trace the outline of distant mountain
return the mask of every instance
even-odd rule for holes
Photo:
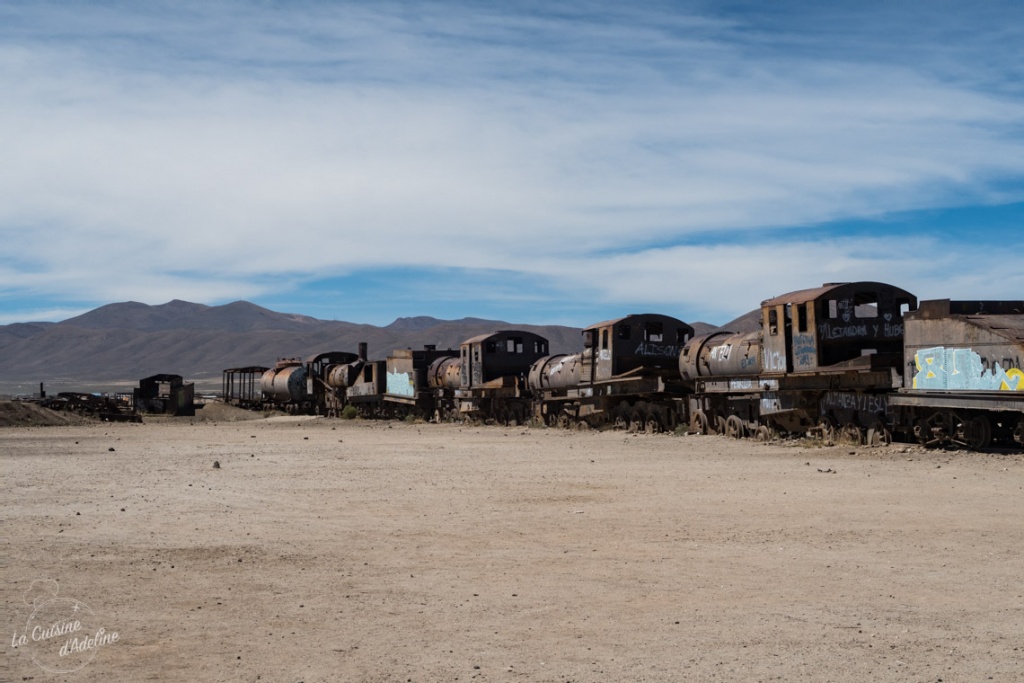
[[[272,366],[279,357],[305,357],[325,351],[355,351],[361,341],[368,344],[370,359],[382,359],[395,349],[433,345],[440,349],[457,348],[462,341],[477,335],[504,329],[523,329],[547,337],[551,353],[573,353],[582,349],[581,329],[572,327],[527,325],[475,318],[444,320],[423,316],[399,318],[385,327],[336,321],[325,321],[302,315],[279,313],[242,300],[216,307],[176,300],[153,306],[136,302],[112,303],[59,323],[18,323],[0,326],[0,393],[9,393],[11,385],[36,386],[39,381],[61,385],[109,385],[116,382],[136,383],[140,378],[163,373],[181,375],[190,381],[216,385],[224,369],[255,365]],[[699,322],[692,324],[699,335],[719,328]]]
[[[756,331],[761,327],[761,309],[758,308],[743,315],[723,325],[720,329],[726,330],[738,333],[744,333]]]
[[[552,353],[574,352],[582,347],[580,329],[562,326],[533,326],[471,318],[448,321],[424,316],[398,319],[386,327],[314,319],[308,316],[280,313],[243,301],[214,307],[177,300],[154,306],[133,302],[110,304],[58,323],[16,323],[0,327],[0,384],[48,381],[73,382],[77,380],[95,382],[134,381],[158,373],[180,374],[189,380],[217,380],[225,368],[258,365],[271,366],[280,357],[305,357],[324,351],[355,351],[361,341],[368,344],[371,358],[383,358],[396,348],[421,348],[429,343],[439,348],[456,348],[466,338],[501,329],[525,329],[548,337]]]
[[[305,330],[322,322],[314,318],[299,315],[278,313],[245,301],[239,301],[214,307],[177,300],[154,306],[133,302],[110,304],[65,321],[59,324],[90,329],[128,329],[146,332],[158,332],[178,329],[238,331],[258,330],[281,330],[296,331]]]

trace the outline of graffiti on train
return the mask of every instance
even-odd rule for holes
[[[682,349],[681,345],[665,345],[648,342],[641,342],[637,348],[634,355],[639,356],[644,356],[667,357],[671,358],[678,357]]]
[[[1016,361],[1010,360],[1005,368],[998,362],[990,363],[982,359],[981,355],[968,348],[946,348],[942,346],[919,350],[915,355],[916,373],[913,379],[913,387],[917,389],[950,390],[960,391],[981,390],[1024,391],[1024,371],[1019,367],[1009,366]]]
[[[879,415],[889,413],[889,407],[887,396],[882,394],[871,394],[835,391],[829,391],[823,395],[820,403],[821,411],[825,413],[836,410],[855,411],[862,413]]]
[[[793,352],[795,364],[801,366],[808,366],[815,364],[816,354],[816,346],[814,337],[809,334],[801,334],[793,336]]]
[[[415,388],[412,378],[409,373],[395,372],[387,372],[386,389],[388,394],[399,396],[404,396],[411,397],[415,395]]]

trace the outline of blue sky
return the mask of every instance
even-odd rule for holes
[[[285,312],[380,325],[401,316],[474,317],[582,326],[629,312],[657,311],[692,321],[724,322],[774,295],[827,282],[868,279],[891,282],[925,298],[1024,298],[1024,4],[1017,2],[311,2],[59,2],[7,0],[0,13],[0,321],[61,320],[106,303],[131,300],[157,304],[176,298],[216,305],[243,298]]]

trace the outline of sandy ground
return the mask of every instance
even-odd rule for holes
[[[205,419],[0,430],[4,524],[4,679],[15,681],[613,681],[1024,681],[1024,456],[922,451],[901,446],[857,450],[729,441],[723,437],[684,437],[288,418],[230,422],[207,411]],[[101,628],[100,645],[61,655],[59,649],[73,639],[94,638]],[[34,627],[57,624],[49,637]]]

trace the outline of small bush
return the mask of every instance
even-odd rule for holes
[[[339,416],[343,419],[350,420],[354,419],[358,416],[358,412],[357,408],[353,405],[349,404],[349,405],[344,406]]]

